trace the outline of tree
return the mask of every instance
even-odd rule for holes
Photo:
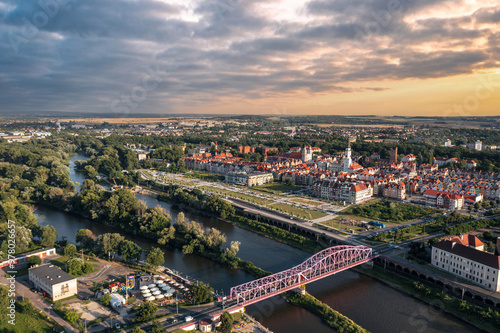
[[[166,331],[163,325],[159,322],[155,320],[152,325],[151,332],[152,333],[162,333],[166,332]]]
[[[64,255],[69,257],[72,258],[74,257],[77,251],[77,249],[75,245],[73,244],[68,244],[64,249]]]
[[[32,242],[32,235],[31,230],[25,227],[21,226],[17,226],[15,230],[15,245],[16,253],[22,253],[28,251],[29,247]],[[7,243],[7,240],[3,241]]]
[[[109,259],[114,256],[115,252],[118,252],[120,243],[124,241],[125,239],[123,236],[118,233],[106,233],[101,235],[100,235],[97,240],[97,244],[101,250],[103,254],[108,254],[108,259]]]
[[[137,262],[140,258],[142,251],[142,250],[137,244],[133,242],[128,240],[125,240],[120,243],[119,248],[119,253],[122,257],[123,261],[136,260]]]
[[[68,274],[69,274],[75,277],[83,274],[82,267],[82,265],[79,260],[72,260],[67,263]]]
[[[153,269],[155,269],[159,266],[164,263],[164,255],[163,251],[159,248],[155,247],[153,247],[147,251],[146,261],[149,267]]]
[[[137,311],[137,315],[136,318],[138,322],[146,322],[151,320],[155,314],[157,310],[157,306],[154,304],[150,302],[143,302],[139,307]]]
[[[27,263],[29,267],[31,267],[39,265],[43,262],[42,261],[40,257],[36,255],[32,256],[31,256],[27,259]]]
[[[46,247],[50,247],[54,246],[58,234],[56,230],[53,226],[49,225],[48,225],[46,226],[45,226],[43,231],[41,244]]]
[[[130,332],[133,333],[145,333],[147,332],[143,330],[139,327],[137,326]]]
[[[222,314],[221,319],[221,323],[218,329],[220,332],[225,333],[231,333],[234,321],[234,319],[231,314],[226,311]]]
[[[193,296],[193,298],[197,304],[209,302],[213,299],[212,294],[214,290],[209,284],[203,282],[199,282],[191,287],[191,291]]]
[[[102,296],[100,301],[101,301],[102,304],[106,306],[109,306],[110,304],[111,299],[111,295],[110,294],[106,294]]]
[[[232,241],[229,247],[227,249],[226,247],[225,253],[228,258],[232,258],[235,257],[239,250],[239,245],[242,243],[238,241]]]
[[[89,165],[88,165],[84,168],[86,176],[91,179],[96,179],[98,175],[98,173],[93,166]]]
[[[64,316],[67,321],[71,323],[75,323],[80,319],[81,315],[81,314],[76,311],[72,310],[68,311],[67,311]]]
[[[95,238],[96,238],[92,231],[88,229],[80,229],[76,234],[76,242],[80,243],[84,248],[89,250],[93,250],[95,243]]]

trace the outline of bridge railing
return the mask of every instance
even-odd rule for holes
[[[353,266],[361,262],[366,261],[372,257],[372,248],[364,246],[350,246],[344,245],[329,248],[319,252],[309,258],[301,264],[284,271],[271,275],[231,288],[230,294],[230,298],[238,301],[248,302],[263,297],[268,297],[293,288],[299,285],[307,283],[341,270],[349,266]]]

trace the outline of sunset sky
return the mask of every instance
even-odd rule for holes
[[[135,0],[0,0],[0,113],[36,113],[40,111],[63,111],[87,113],[113,113],[124,116],[131,113],[200,113],[301,115],[306,114],[353,114],[459,116],[500,115],[500,5],[498,0],[315,0],[311,1],[289,0]]]

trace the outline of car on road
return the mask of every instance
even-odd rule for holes
[[[186,316],[185,318],[185,322],[189,322],[193,320],[194,318],[191,316]]]

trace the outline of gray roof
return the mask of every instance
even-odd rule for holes
[[[37,276],[37,277],[50,286],[60,283],[70,281],[76,279],[56,266],[52,265],[43,265],[29,269],[29,271]]]

